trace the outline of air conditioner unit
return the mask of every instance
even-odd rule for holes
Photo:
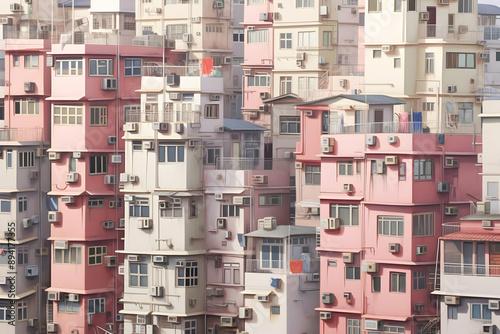
[[[112,221],[104,221],[103,224],[103,229],[109,230],[110,229],[114,229],[115,227],[115,223]]]
[[[218,229],[225,229],[226,227],[226,222],[227,218],[223,217],[220,217],[216,219],[216,225]]]
[[[357,12],[356,8],[351,8],[351,14],[357,14]]]
[[[57,333],[58,329],[58,325],[55,323],[47,323],[47,332],[50,333]]]
[[[318,65],[325,65],[327,64],[327,60],[326,57],[324,57],[320,56],[319,58],[318,56]]]
[[[151,150],[155,148],[155,145],[153,141],[144,141],[142,144],[142,148],[146,150]]]
[[[38,179],[39,173],[39,171],[37,170],[33,170],[31,171],[30,172],[30,178],[31,180],[35,180]]]
[[[56,152],[49,152],[48,155],[49,160],[60,160],[60,153]]]
[[[371,320],[365,319],[365,329],[368,330],[378,330],[382,329],[382,321],[378,320]]]
[[[445,215],[457,215],[458,213],[458,207],[445,207]]]
[[[181,93],[177,93],[173,92],[175,93],[169,93],[169,99],[172,100],[180,100],[181,98]]]
[[[365,140],[366,145],[368,146],[372,146],[376,145],[376,141],[377,137],[373,135],[366,135]]]
[[[314,115],[312,110],[308,110],[304,111],[304,116],[311,117]]]
[[[128,255],[128,261],[131,262],[140,262],[141,260],[141,256],[139,255]]]
[[[269,110],[269,106],[267,105],[260,105],[259,107],[259,111],[264,112],[268,112]]]
[[[20,4],[16,3],[12,3],[11,5],[10,3],[10,11],[14,12],[21,11],[22,11],[22,8]]]
[[[133,195],[126,195],[128,194],[124,195],[124,201],[127,202],[131,202],[135,201],[135,196]]]
[[[184,124],[182,123],[175,123],[175,132],[179,134],[182,134],[184,131]]]
[[[458,167],[458,160],[457,158],[447,157],[445,159],[445,167],[449,167],[454,168]]]
[[[500,301],[498,300],[489,300],[488,303],[488,309],[491,310],[499,310],[500,308]]]
[[[191,17],[191,22],[194,23],[200,23],[201,21],[201,17]]]
[[[124,131],[129,132],[136,132],[138,129],[138,124],[134,122],[135,123],[125,123],[124,127]]]
[[[447,88],[447,92],[450,93],[456,93],[457,91],[457,86],[455,85],[448,85]]]
[[[382,45],[382,51],[386,53],[394,52],[395,51],[395,47],[392,45]]]
[[[386,156],[385,159],[385,165],[397,165],[398,163],[398,156]]]
[[[303,66],[303,61],[301,60],[296,60],[296,66],[301,67]]]
[[[427,253],[427,246],[416,246],[416,255],[423,255]]]
[[[373,273],[377,272],[378,268],[378,267],[377,263],[365,262],[363,262],[361,268],[362,271],[365,272],[369,273]]]
[[[492,221],[490,220],[483,220],[482,223],[482,227],[487,228],[491,228],[492,226]]]
[[[119,224],[118,228],[125,228],[125,218],[120,218],[119,220]]]
[[[8,25],[12,25],[13,21],[12,18],[2,17],[4,18],[0,18],[0,24]]]
[[[56,223],[60,222],[61,218],[61,212],[57,211],[49,211],[48,214],[48,221],[52,223]]]
[[[166,75],[166,81],[167,85],[172,86],[179,85],[180,83],[180,76],[178,75]]]
[[[35,255],[38,256],[47,256],[49,254],[48,249],[48,248],[43,247],[45,248],[37,248],[35,251]]]
[[[67,174],[67,178],[66,182],[71,183],[76,183],[78,180],[78,173],[76,172],[70,172]]]
[[[258,301],[263,302],[269,302],[269,295],[257,295],[256,298]]]
[[[224,8],[224,1],[214,1],[213,7],[217,9],[221,9]]]
[[[269,93],[267,92],[260,92],[259,95],[262,100],[268,99],[269,97]]]
[[[122,156],[120,155],[112,155],[111,158],[111,163],[115,164],[119,164],[122,163]]]
[[[353,184],[343,184],[343,192],[350,193],[353,191]]]
[[[233,204],[238,205],[242,205],[247,206],[251,204],[251,197],[247,196],[236,196],[234,197],[233,198]]]
[[[145,325],[145,324],[149,323],[149,316],[147,315],[137,315],[136,318],[136,322],[137,324],[141,324]]]
[[[437,185],[437,192],[440,193],[448,193],[450,190],[450,186],[449,182],[438,182]]]
[[[323,320],[328,320],[332,318],[332,314],[331,312],[327,312],[323,311],[324,312],[320,312],[320,319]]]
[[[152,128],[153,130],[160,131],[168,131],[169,127],[169,123],[164,122],[160,122],[158,123],[153,123]]]
[[[301,162],[295,162],[295,169],[302,169],[303,167],[303,163]]]
[[[332,293],[323,293],[321,299],[323,304],[332,304],[334,301],[334,294]]]
[[[490,214],[490,209],[491,203],[488,201],[484,201],[482,202],[478,202],[476,203],[477,207],[476,212],[482,214]]]
[[[445,296],[444,299],[445,304],[448,305],[459,305],[460,303],[460,297],[458,296]]]
[[[122,314],[116,314],[115,321],[118,322],[123,322],[124,320],[124,315]]]
[[[324,5],[320,6],[320,16],[326,17],[327,15],[328,17],[328,6]]]
[[[309,273],[308,275],[307,273],[306,280],[308,282],[316,282],[320,281],[320,274],[318,273]]]
[[[224,132],[224,126],[218,126],[215,128],[215,132],[221,133]]]
[[[80,298],[79,300],[79,295],[77,294],[71,294],[71,293],[67,295],[67,300],[71,302],[79,302]]]
[[[413,308],[415,312],[423,312],[424,310],[424,304],[420,303],[414,303],[414,308]]]
[[[23,228],[26,229],[32,226],[32,222],[31,218],[23,218],[22,223],[23,221]]]
[[[27,93],[34,93],[35,91],[35,82],[24,82],[24,91]]]
[[[398,243],[390,243],[389,246],[389,252],[392,253],[399,253],[400,249],[400,244]]]
[[[221,100],[221,96],[218,94],[209,94],[209,100],[212,101],[219,101]]]
[[[272,230],[276,229],[277,225],[277,221],[276,217],[266,217],[262,220],[264,220],[263,225],[263,229],[266,230]]]
[[[214,196],[215,200],[220,201],[224,200],[223,193],[215,193]]]
[[[37,147],[39,148],[36,148],[35,155],[37,157],[45,157],[47,153],[46,150],[46,148],[41,147]],[[2,158],[0,152],[0,159]]]
[[[310,208],[310,214],[313,216],[319,216],[320,214],[320,208],[318,207],[312,207],[314,208]]]
[[[246,76],[251,76],[252,72],[251,69],[243,69],[243,75]],[[251,30],[253,29],[248,29]]]
[[[206,295],[207,297],[211,297],[213,294],[213,288],[208,287],[207,289],[206,287]]]
[[[321,228],[324,229],[332,230],[335,229],[339,229],[340,227],[340,219],[338,218],[322,218],[321,221]]]
[[[168,257],[166,256],[161,256],[155,255],[151,257],[153,258],[152,259],[154,263],[164,263],[168,264]]]
[[[116,182],[116,176],[114,175],[105,175],[104,180],[104,184],[107,185],[114,185]]]
[[[252,175],[252,180],[253,184],[267,184],[268,182],[268,177],[265,175]]]
[[[333,153],[333,146],[323,146],[325,145],[321,146],[321,153]]]
[[[232,232],[230,231],[225,231],[224,236],[224,238],[230,240],[232,237]]]
[[[343,88],[346,88],[348,83],[348,80],[346,79],[340,79],[339,82],[339,86]]]
[[[160,14],[162,13],[162,8],[156,8],[155,11],[155,13]]]
[[[167,316],[167,322],[172,323],[178,323],[179,321],[178,317],[176,316]]]
[[[188,146],[192,148],[196,147],[201,145],[201,140],[197,140],[191,139],[188,142]]]
[[[192,34],[188,33],[184,33],[182,37],[183,42],[190,43],[192,43]]]
[[[117,88],[117,79],[115,78],[103,78],[102,81],[102,90],[116,90]]]
[[[479,53],[479,58],[482,59],[487,59],[489,55],[488,53]]]
[[[68,249],[68,241],[54,241],[54,249]]]
[[[342,254],[343,262],[346,263],[353,263],[353,253],[344,253]]]
[[[464,25],[459,25],[459,33],[462,34],[468,33],[468,26]]]
[[[195,298],[189,298],[189,301],[188,299],[189,306],[193,307],[196,306],[197,302],[197,299]]]
[[[82,152],[73,152],[72,157],[75,159],[79,159],[83,158],[83,156]]]
[[[149,295],[155,297],[162,297],[164,294],[164,287],[162,286],[151,286],[149,290]]]
[[[346,299],[350,299],[352,298],[352,294],[349,292],[344,292],[343,297]]]
[[[138,222],[138,228],[143,229],[150,229],[152,227],[153,219],[147,218],[143,218],[145,219],[139,219]]]
[[[483,100],[483,97],[479,96],[478,95],[475,99],[475,102],[478,104],[482,104]]]
[[[213,292],[213,296],[220,297],[224,296],[224,289],[222,288],[214,288]]]
[[[47,300],[48,299],[50,301],[59,301],[61,298],[61,296],[59,292],[48,292]]]
[[[487,333],[492,334],[490,333],[495,333],[495,325],[493,324],[483,324],[482,327],[482,333]]]
[[[376,163],[376,174],[384,174],[385,172],[385,160],[376,160],[375,165]]]
[[[111,255],[103,257],[105,258],[105,263],[107,267],[116,267],[117,265],[117,256]]]
[[[232,58],[228,56],[227,56],[223,58],[223,64],[229,65],[232,64]]]
[[[239,318],[242,319],[250,319],[252,316],[252,308],[248,307],[239,307]]]
[[[236,317],[221,317],[221,327],[237,327],[238,325],[238,318]]]
[[[294,153],[290,151],[285,151],[283,154],[283,158],[286,159],[290,159],[294,158]]]
[[[421,22],[422,21],[428,21],[430,20],[430,16],[429,12],[420,12],[419,14]]]

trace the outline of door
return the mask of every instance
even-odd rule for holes
[[[494,243],[490,243],[489,258],[489,262],[490,268],[489,272],[490,276],[500,276],[500,242],[492,242]]]
[[[240,156],[240,143],[238,142],[233,142],[232,145],[232,157],[235,158],[239,158]]]
[[[485,243],[477,243],[476,248],[477,246],[476,257],[477,255],[476,262],[476,274],[479,275],[485,275],[485,249],[486,247]]]
[[[427,6],[427,11],[429,14],[429,19],[427,23],[427,37],[436,37],[436,7],[432,6]]]
[[[381,133],[383,128],[383,110],[375,110],[374,113],[375,118],[374,119],[374,125],[373,132],[376,133]]]
[[[498,187],[498,182],[487,182],[487,189],[486,200],[490,201],[490,212],[493,213],[498,213],[498,204],[499,200],[498,195],[499,188]]]
[[[472,274],[473,258],[473,243],[471,242],[464,242],[463,245],[463,274],[470,275]]]

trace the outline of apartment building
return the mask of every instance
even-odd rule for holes
[[[486,45],[484,51],[486,59],[484,65],[485,69],[484,84],[484,89],[478,92],[483,94],[483,99],[494,99],[498,95],[499,75],[500,70],[499,61],[496,56],[500,47],[498,42],[500,30],[498,19],[500,15],[500,8],[494,5],[478,4],[478,11],[479,16],[478,20],[478,24],[484,32],[484,35],[479,43]]]

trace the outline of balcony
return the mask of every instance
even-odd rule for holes
[[[333,64],[335,65],[331,65],[328,71],[330,76],[364,76],[364,73],[365,69],[364,65],[351,65]]]
[[[290,270],[287,262],[283,260],[266,260],[246,259],[246,272],[262,273],[287,274],[294,274]],[[298,274],[307,273],[319,273],[319,260],[311,260],[308,262],[303,262],[302,270],[300,273],[294,272]]]
[[[419,25],[419,30],[418,39],[437,39],[445,41],[453,41],[470,42],[475,44],[478,40],[482,40],[484,36],[483,28],[478,26],[468,26],[464,25],[454,26],[444,25],[428,24],[424,23]]]
[[[473,264],[451,263],[445,262],[443,265],[445,275],[451,275],[472,276],[495,277],[500,277],[500,265],[477,264]]]
[[[288,171],[290,168],[290,160],[284,159],[271,159],[249,158],[221,158],[216,161],[216,169],[221,170],[279,170]]]
[[[41,128],[13,129],[5,128],[0,130],[0,141],[7,141],[28,142],[41,141],[43,133]]]
[[[188,76],[193,77],[198,77],[202,76],[207,77],[222,77],[221,66],[214,66],[210,73],[203,73],[201,66],[181,66],[163,65],[156,64],[152,65],[144,65],[142,68],[142,75],[147,76],[160,77],[170,75]]]
[[[200,123],[200,111],[170,111],[166,112],[152,111],[141,111],[139,112],[127,112],[125,119],[126,122],[158,122],[181,123]]]

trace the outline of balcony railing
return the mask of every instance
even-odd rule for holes
[[[330,66],[329,73],[330,76],[364,76],[364,73],[365,69],[364,65],[349,65],[335,64]]]
[[[164,75],[171,75],[176,74],[180,76],[189,76],[198,77],[202,76],[211,77],[222,77],[221,66],[214,66],[210,73],[206,74],[203,73],[201,66],[177,66],[167,65],[163,66],[158,64],[159,65],[144,65],[142,68],[142,76],[148,76],[161,77]]]
[[[484,36],[483,28],[479,26],[468,26],[464,25],[454,26],[444,25],[428,24],[424,23],[420,24],[419,35],[418,37],[421,39],[433,38],[440,39],[447,41],[469,41],[474,42],[478,40],[482,40]]]
[[[146,111],[142,111],[140,112],[127,112],[125,119],[126,122],[158,122],[181,123],[200,123],[200,112],[196,111],[174,111],[170,112]]]
[[[494,277],[500,277],[500,265],[476,264],[446,263],[445,261],[444,266],[444,274],[449,275],[477,276]]]
[[[461,226],[459,222],[456,222],[452,223],[446,223],[442,224],[442,234],[443,236],[456,232],[460,232],[461,228]]]
[[[16,141],[21,142],[42,141],[42,128],[24,129],[6,129],[0,129],[0,141]]]
[[[281,171],[289,170],[290,168],[291,161],[286,159],[270,159],[248,158],[221,158],[216,160],[216,169],[223,170],[283,170]]]
[[[288,263],[283,260],[266,260],[246,259],[246,272],[267,273],[274,273],[291,274]],[[303,273],[319,273],[319,260],[314,259],[316,260],[304,261],[302,267],[302,271],[298,274]]]

